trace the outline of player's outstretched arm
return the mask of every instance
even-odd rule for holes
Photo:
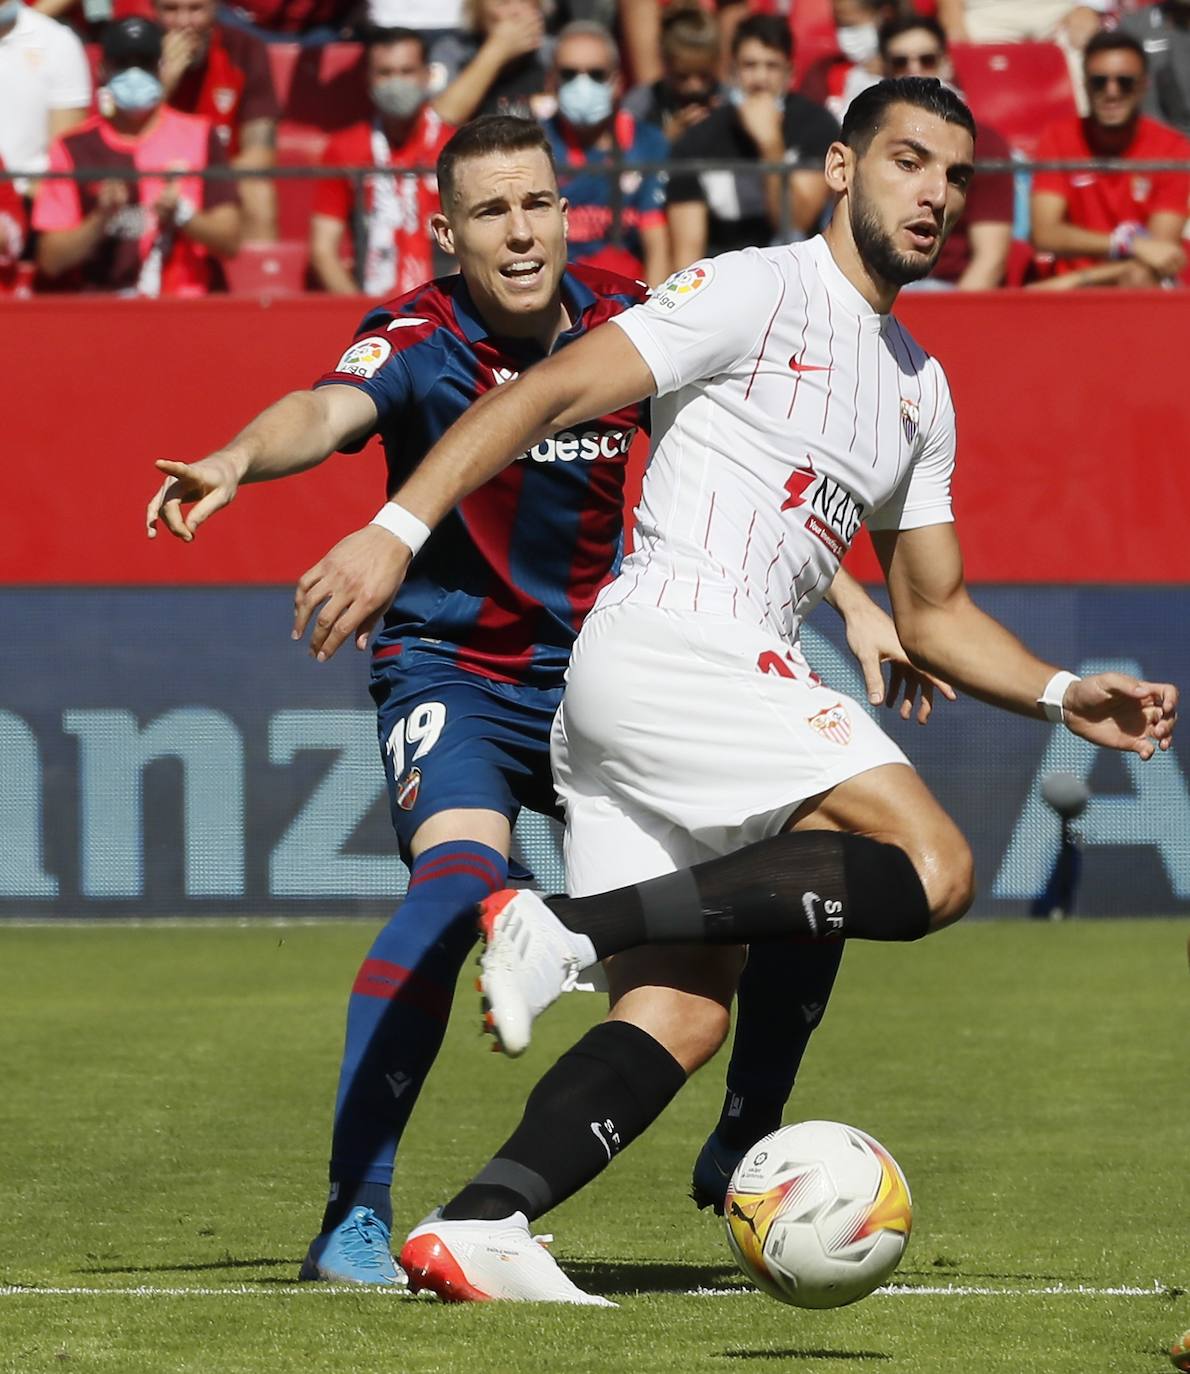
[[[261,413],[225,446],[193,464],[159,458],[154,466],[167,475],[146,508],[147,537],[155,538],[159,519],[174,536],[191,543],[200,524],[232,501],[241,483],[271,480],[316,466],[342,445],[367,435],[376,423],[376,405],[366,393],[346,384],[290,393]],[[184,515],[182,506],[191,506]]]
[[[374,523],[346,537],[300,578],[295,598],[294,639],[301,638],[313,618],[310,648],[324,662],[350,637],[362,650],[371,630],[401,586],[417,546],[454,506],[544,437],[598,416],[611,413],[653,394],[655,385],[652,373],[623,330],[608,323],[530,369],[517,380],[488,393],[468,409],[430,451],[377,517],[385,526]]]
[[[948,683],[914,666],[899,640],[893,620],[868,594],[857,580],[840,567],[825,598],[844,619],[847,642],[862,671],[869,703],[895,708],[900,697],[900,717],[907,721],[913,716],[916,701],[916,719],[921,726],[927,723],[932,712],[935,689],[948,700],[956,700],[956,693]],[[891,665],[886,689],[883,674],[883,663]]]
[[[1148,760],[1158,748],[1169,749],[1177,716],[1178,692],[1171,684],[1145,682],[1120,673],[1103,673],[1082,680],[1071,675],[1057,684],[1059,700],[1050,700],[1059,669],[1034,655],[1007,629],[972,603],[964,582],[961,553],[953,524],[947,523],[900,531],[872,531],[873,541],[886,573],[898,634],[914,664],[943,677],[968,693],[1004,709],[1041,719],[1048,718],[1046,704],[1060,714],[1069,730],[1101,746],[1134,752]]]

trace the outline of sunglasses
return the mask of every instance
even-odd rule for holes
[[[940,53],[926,53],[914,55],[891,55],[888,60],[889,66],[894,73],[903,73],[908,71],[914,63],[923,71],[928,72],[936,71],[941,64],[942,57]]]
[[[609,70],[604,68],[598,68],[578,69],[570,67],[560,67],[557,72],[563,85],[579,76],[585,75],[597,82],[602,84],[608,81],[611,74]]]
[[[1113,83],[1123,95],[1134,94],[1140,79],[1134,75],[1112,75],[1096,74],[1088,76],[1087,81],[1089,89],[1097,95],[1106,92]]]

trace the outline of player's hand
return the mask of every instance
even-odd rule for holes
[[[1136,261],[1149,268],[1160,278],[1169,278],[1176,277],[1186,265],[1186,256],[1178,244],[1169,242],[1146,235],[1138,235],[1132,244],[1131,255]]]
[[[1066,725],[1074,733],[1102,747],[1134,752],[1144,759],[1150,759],[1157,749],[1169,750],[1176,722],[1179,694],[1177,688],[1169,684],[1140,681],[1125,674],[1110,672],[1092,676],[1069,684],[1062,702]]]
[[[862,670],[869,702],[895,708],[900,697],[899,715],[906,721],[913,717],[915,700],[917,722],[922,725],[927,723],[932,712],[935,690],[951,702],[957,698],[951,685],[913,666],[900,642],[892,618],[867,597],[862,603],[849,605],[845,617],[847,643]],[[882,664],[890,664],[889,681],[886,689]]]
[[[163,521],[169,532],[185,542],[192,542],[199,526],[214,513],[230,503],[238,490],[239,473],[232,459],[225,454],[217,453],[192,464],[160,459],[154,464],[167,478],[150,501],[146,511],[146,530],[149,538],[156,538],[158,520]],[[181,506],[194,503],[187,515],[183,517]]]
[[[300,640],[316,610],[310,641],[311,653],[321,662],[328,660],[350,636],[359,650],[366,650],[370,633],[399,590],[413,556],[402,540],[379,526],[369,525],[343,539],[299,579],[295,596],[295,615],[292,637]]]

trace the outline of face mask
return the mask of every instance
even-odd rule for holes
[[[7,0],[0,4],[0,28],[6,28],[16,22],[23,7],[22,0]]]
[[[863,24],[837,28],[837,39],[839,47],[844,56],[852,63],[863,63],[874,57],[878,51],[879,43],[877,26],[870,22]]]
[[[371,100],[381,113],[390,117],[401,119],[409,117],[421,108],[427,98],[424,86],[415,79],[404,77],[391,77],[371,85]]]
[[[558,88],[558,106],[564,118],[573,126],[588,127],[601,123],[611,115],[613,108],[613,98],[610,83],[596,81],[584,71]]]
[[[131,67],[117,73],[107,81],[107,90],[116,108],[125,113],[141,113],[156,107],[162,102],[164,94],[162,85],[156,75],[141,68]]]

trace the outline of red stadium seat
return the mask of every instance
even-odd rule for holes
[[[790,25],[794,40],[795,87],[813,64],[837,49],[833,11],[831,0],[797,0],[790,18]]]
[[[307,247],[304,241],[283,241],[273,244],[246,244],[234,258],[223,263],[223,268],[229,292],[236,295],[280,296],[301,294],[304,290],[307,266]]]
[[[1078,113],[1066,58],[1059,46],[1049,43],[1017,43],[992,45],[956,44],[952,50],[957,82],[965,94],[977,119],[996,127],[1014,148],[1031,157],[1047,124]]]

